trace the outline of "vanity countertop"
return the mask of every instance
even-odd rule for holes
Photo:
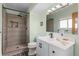
[[[47,43],[55,46],[65,50],[74,45],[75,43],[76,42],[70,41],[65,41],[59,40],[55,38],[43,37],[41,37],[37,38]]]

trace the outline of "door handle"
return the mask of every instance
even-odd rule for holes
[[[39,47],[42,48],[42,43],[39,43]]]

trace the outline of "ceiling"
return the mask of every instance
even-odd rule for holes
[[[32,12],[33,11],[35,12],[38,13],[47,12],[48,10],[49,9],[56,6],[58,3],[39,3],[33,8]],[[40,12],[38,12],[38,11],[39,11]]]
[[[45,12],[47,12],[48,9],[57,5],[59,3],[6,3],[2,5],[7,8],[16,10],[26,12],[28,12],[28,10],[31,11],[32,10],[34,12],[40,13]],[[13,11],[12,13],[14,13]],[[38,12],[38,11],[39,11],[40,12]]]
[[[27,12],[27,11],[29,8],[33,8],[31,7],[33,6],[37,3],[7,3],[2,5],[4,6],[4,7],[16,10],[20,11]]]

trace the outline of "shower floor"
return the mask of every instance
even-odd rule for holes
[[[5,56],[6,55],[12,55],[10,56],[15,55],[16,55],[21,53],[25,51],[28,51],[28,49],[26,45],[14,45],[16,46],[11,46],[6,48]]]

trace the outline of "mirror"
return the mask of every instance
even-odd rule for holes
[[[66,6],[64,7],[51,12],[47,15],[46,24],[46,31],[49,32],[58,32],[62,33],[62,32],[66,33],[70,33],[77,34],[78,32],[78,27],[77,29],[78,25],[77,26],[78,22],[77,24],[78,20],[78,4],[76,3],[74,3],[68,6]]]

